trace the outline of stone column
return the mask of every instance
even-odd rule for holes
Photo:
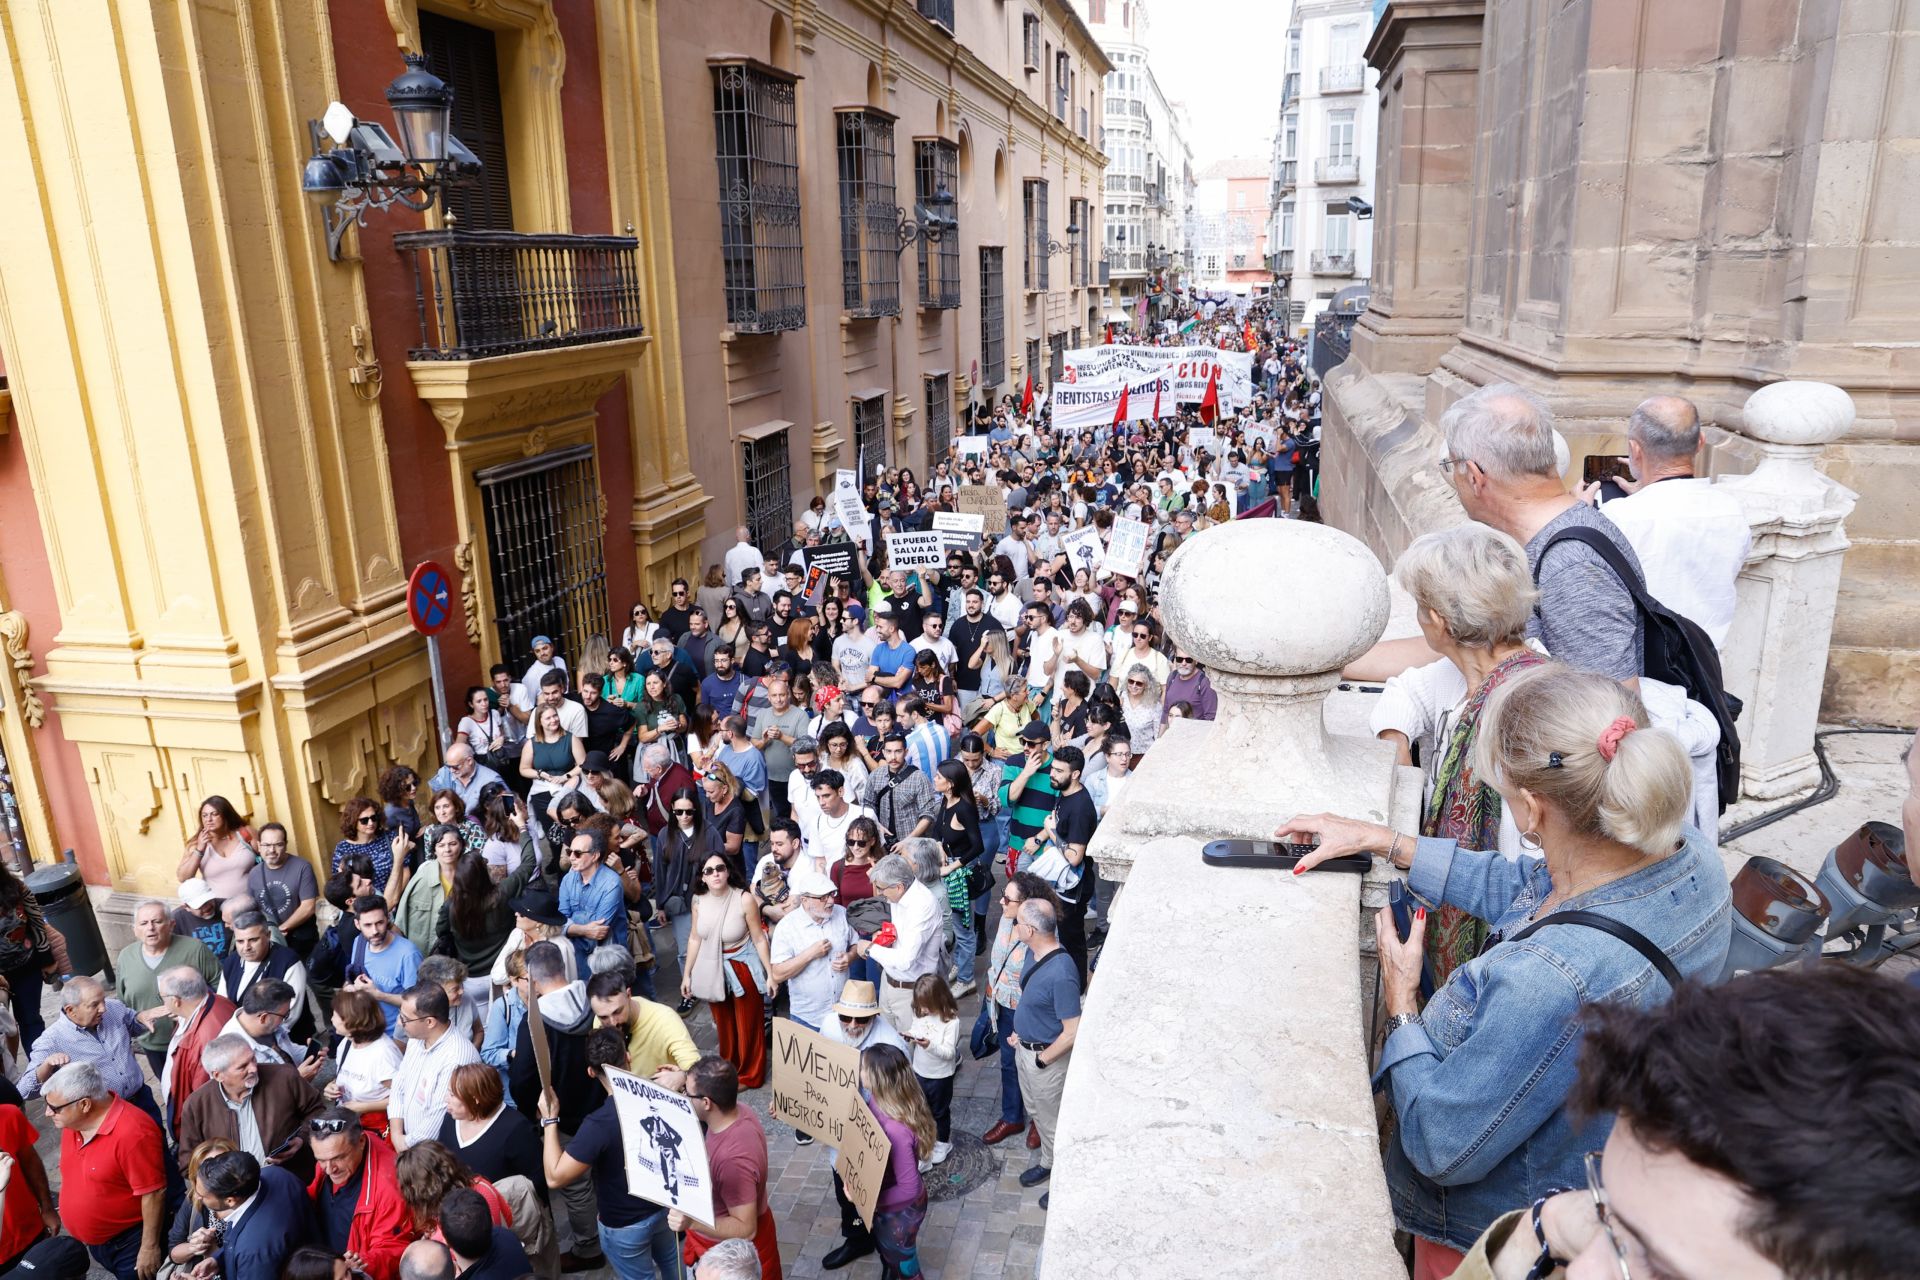
[[[1208,666],[1221,700],[1215,722],[1178,721],[1159,739],[1101,825],[1091,849],[1103,876],[1128,882],[1110,906],[1110,929],[1067,1066],[1040,1280],[1147,1275],[1167,1280],[1400,1280],[1368,1072],[1359,934],[1362,878],[1346,873],[1206,866],[1201,846],[1214,836],[1268,837],[1282,816],[1323,809],[1412,827],[1419,786],[1400,787],[1391,752],[1374,739],[1328,732],[1322,712],[1340,666],[1378,639],[1389,617],[1387,586],[1379,563],[1357,540],[1321,525],[1262,519],[1232,523],[1198,534],[1173,557],[1161,598],[1170,634]],[[1197,1223],[1209,1240],[1231,1244],[1195,1249]]]
[[[1375,189],[1372,291],[1367,312],[1354,328],[1353,356],[1371,372],[1427,374],[1452,345],[1464,319],[1481,38],[1485,0],[1392,0],[1377,24],[1367,51],[1368,62],[1379,71],[1380,141]]]
[[[1744,407],[1744,433],[1759,444],[1760,462],[1752,473],[1720,481],[1719,488],[1741,502],[1753,526],[1753,548],[1738,583],[1735,620],[1727,639],[1724,672],[1728,688],[1746,702],[1739,724],[1742,741],[1742,795],[1748,798],[1775,799],[1808,789],[1819,780],[1818,766],[1812,750],[1823,690],[1816,673],[1825,671],[1847,539],[1842,525],[1855,506],[1856,493],[1816,470],[1823,448],[1849,431],[1856,415],[1851,397],[1838,387],[1818,382],[1787,381],[1767,385],[1749,398]]]

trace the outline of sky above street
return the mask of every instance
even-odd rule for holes
[[[1193,126],[1189,137],[1196,173],[1217,160],[1241,154],[1267,160],[1277,121],[1290,0],[1160,0],[1150,7],[1149,61],[1168,99],[1185,102]]]

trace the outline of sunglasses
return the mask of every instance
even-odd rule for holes
[[[856,848],[860,848],[871,847],[872,842],[863,838],[847,838],[844,843],[847,847]]]
[[[867,1024],[875,1020],[873,1015],[856,1017],[846,1015],[840,1015],[840,1020],[844,1023],[857,1026]]]
[[[702,873],[704,876],[719,875],[727,875],[727,868],[723,865],[715,865],[704,868]]]
[[[360,825],[369,824],[377,822],[377,817],[371,814],[367,814],[362,816],[357,820]]]
[[[691,815],[695,813],[696,809],[692,807],[684,807],[676,806],[670,811],[675,815]]]
[[[327,1136],[340,1134],[346,1131],[351,1121],[344,1118],[320,1118],[309,1121],[309,1128],[314,1136]]]
[[[1143,689],[1147,686],[1144,681],[1136,680],[1127,680],[1127,687],[1135,689]]]

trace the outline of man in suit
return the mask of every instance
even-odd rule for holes
[[[211,1280],[216,1274],[224,1280],[257,1280],[280,1275],[292,1252],[315,1239],[311,1203],[298,1180],[284,1169],[270,1165],[264,1167],[251,1155],[241,1150],[215,1156],[202,1163],[196,1192],[225,1224],[221,1248],[189,1273],[190,1280]]]
[[[197,1145],[210,1138],[226,1138],[264,1165],[283,1165],[304,1183],[313,1174],[313,1158],[303,1133],[306,1122],[325,1107],[320,1095],[295,1067],[259,1063],[249,1041],[239,1035],[217,1036],[202,1052],[202,1064],[209,1078],[182,1105],[178,1133],[178,1161],[183,1173]]]

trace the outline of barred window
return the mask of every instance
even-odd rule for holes
[[[1025,276],[1024,280],[1026,289],[1044,291],[1049,288],[1049,260],[1047,251],[1048,231],[1048,183],[1043,180],[1029,180],[1024,183]]]
[[[919,13],[951,34],[955,28],[955,7],[954,0],[918,0],[917,8]]]
[[[602,631],[606,614],[606,585],[599,489],[592,444],[583,444],[480,470],[473,474],[483,502],[487,557],[497,642],[502,655],[527,653],[533,635],[551,636],[560,654],[577,658],[590,636]]]
[[[853,400],[852,414],[856,452],[856,466],[862,484],[872,478],[874,468],[886,464],[885,396],[877,395]]]
[[[1028,11],[1022,15],[1022,35],[1024,68],[1029,71],[1038,70],[1041,62],[1041,34],[1042,26],[1040,17]]]
[[[1038,338],[1028,340],[1026,344],[1025,365],[1027,373],[1038,383],[1043,382],[1042,371],[1040,367],[1041,355],[1041,344]]]
[[[1004,247],[983,247],[980,251],[981,342],[981,381],[984,386],[992,388],[1005,379],[1005,338],[1004,331],[1005,309],[1003,272]]]
[[[943,373],[924,378],[925,386],[927,434],[927,465],[930,469],[947,458],[951,433],[951,406],[950,375]]]
[[[872,108],[838,111],[838,166],[843,266],[843,305],[850,314],[868,318],[900,314],[894,116]]]
[[[1064,374],[1064,360],[1067,338],[1066,333],[1054,333],[1048,338],[1049,356],[1049,385],[1057,384]]]
[[[775,546],[789,536],[793,527],[788,432],[782,429],[742,441],[743,495],[744,522],[749,529],[754,545],[764,547]]]
[[[724,290],[728,326],[738,332],[763,333],[802,328],[806,322],[797,146],[795,77],[750,59],[709,63],[713,78]]]
[[[1070,201],[1069,232],[1069,256],[1071,285],[1086,287],[1089,283],[1089,262],[1088,249],[1090,229],[1087,219],[1089,214],[1088,203],[1085,199],[1074,199]]]
[[[943,233],[937,243],[923,236],[917,241],[920,304],[923,308],[942,309],[958,308],[960,302],[958,206],[956,201],[942,210],[955,219],[955,225]],[[934,210],[936,193],[943,190],[952,198],[956,186],[957,146],[944,140],[915,140],[916,215],[924,208]]]

